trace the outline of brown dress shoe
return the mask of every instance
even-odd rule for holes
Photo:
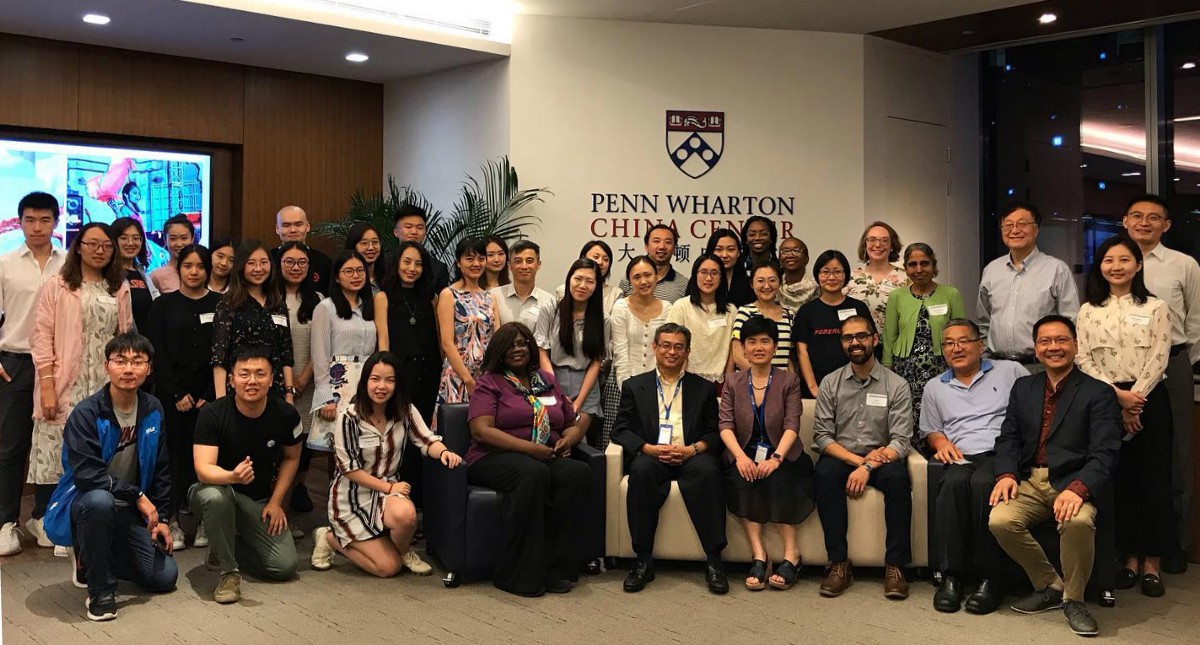
[[[848,561],[835,562],[828,565],[825,576],[819,588],[820,595],[827,597],[836,597],[844,593],[847,588],[853,584],[852,562]]]
[[[909,593],[909,589],[902,570],[898,567],[891,565],[887,565],[885,572],[885,581],[884,592],[885,598],[896,600],[902,600],[907,598]]]

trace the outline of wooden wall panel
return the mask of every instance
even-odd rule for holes
[[[382,85],[256,69],[246,70],[245,133],[243,144],[242,233],[273,245],[278,239],[274,230],[274,213],[287,204],[303,206],[312,222],[341,218],[346,213],[351,195],[358,189],[379,191],[382,175],[383,136]]]
[[[0,124],[9,124],[35,128],[48,128],[73,130],[78,128],[78,51],[73,45],[51,41],[36,40],[0,34]]]
[[[79,115],[78,130],[232,144],[241,143],[243,135],[243,68],[213,62],[86,46],[79,52]]]

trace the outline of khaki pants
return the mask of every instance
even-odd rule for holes
[[[1006,504],[1002,503],[992,509],[989,520],[989,528],[1002,548],[1024,569],[1035,589],[1040,591],[1048,587],[1063,588],[1065,600],[1083,601],[1085,588],[1090,578],[1094,561],[1094,543],[1096,510],[1093,504],[1085,502],[1075,517],[1059,525],[1061,561],[1063,574],[1061,579],[1039,544],[1028,530],[1054,517],[1053,505],[1059,494],[1048,482],[1048,468],[1034,468],[1029,478],[1019,483],[1017,496]]]
[[[211,552],[216,555],[223,573],[238,570],[240,564],[245,565],[255,574],[270,580],[285,581],[294,577],[297,570],[297,555],[293,538],[289,528],[274,536],[269,535],[261,514],[265,504],[233,491],[232,487],[197,483],[191,486],[189,496],[191,508],[199,515],[209,539]]]

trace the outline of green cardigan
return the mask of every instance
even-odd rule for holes
[[[924,301],[915,298],[908,287],[893,290],[890,294],[886,306],[883,355],[883,365],[891,366],[894,358],[908,357],[912,351],[918,314],[923,303],[927,307],[947,306],[946,313],[929,315],[934,355],[941,356],[942,330],[946,322],[954,318],[962,318],[966,316],[961,295],[956,288],[938,283],[934,292]]]

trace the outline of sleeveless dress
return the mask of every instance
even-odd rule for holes
[[[472,374],[477,376],[482,363],[484,352],[494,333],[496,325],[492,318],[492,302],[490,294],[484,290],[472,292],[459,290],[449,287],[454,299],[454,312],[453,316],[454,336],[458,352],[466,367]],[[444,359],[439,391],[439,397],[442,403],[469,402],[469,393],[463,381],[453,369],[448,359]]]
[[[923,303],[919,310],[914,337],[912,350],[907,357],[897,357],[893,359],[892,370],[905,379],[909,384],[912,401],[913,428],[918,428],[924,388],[928,381],[940,375],[946,368],[942,358],[934,353],[932,332],[928,309]],[[922,296],[914,296],[917,300],[926,301],[933,293]]]

